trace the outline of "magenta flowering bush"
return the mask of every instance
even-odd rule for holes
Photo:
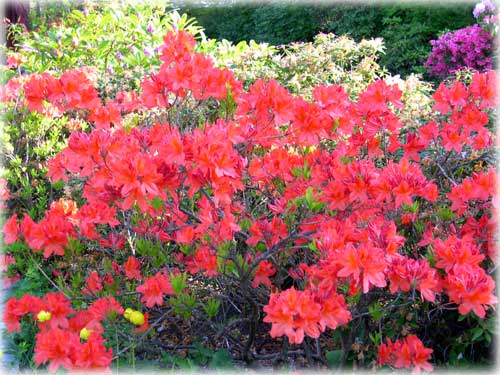
[[[465,68],[470,68],[482,72],[492,69],[492,46],[493,36],[481,26],[476,24],[453,32],[449,32],[443,35],[436,40],[431,41],[432,51],[428,59],[424,64],[428,69],[429,73],[442,78],[445,78],[456,71]]]

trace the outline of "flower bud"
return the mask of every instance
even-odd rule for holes
[[[144,53],[146,57],[150,58],[154,55],[154,51],[153,49],[149,47],[145,47],[143,50],[143,54]]]
[[[124,313],[124,315],[123,313],[125,319],[129,320],[130,316],[130,314],[134,311],[130,308],[127,308]]]
[[[130,316],[130,322],[138,326],[144,324],[145,320],[144,316],[141,312],[137,311],[133,311]]]
[[[132,323],[138,326],[143,325],[145,321],[145,317],[144,316],[141,312],[127,308],[124,313],[124,318],[128,320]]]
[[[39,322],[43,322],[47,321],[51,319],[51,313],[44,310],[42,310],[37,314],[37,318]]]
[[[85,341],[87,340],[92,332],[93,331],[84,327],[80,332],[80,338]]]

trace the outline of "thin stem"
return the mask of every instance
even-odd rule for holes
[[[47,280],[61,293],[68,299],[72,299],[49,277],[48,276],[41,267],[31,254],[29,251],[28,254],[32,262],[36,265],[38,269]]]
[[[150,325],[149,329],[142,334],[138,339],[137,341],[139,342],[143,340],[151,331],[154,328],[169,314],[172,312],[172,309],[169,309],[157,319],[154,323]],[[117,359],[120,355],[129,350],[134,344],[132,344],[128,346],[119,351],[118,352],[118,349],[116,354],[113,358],[113,360]]]

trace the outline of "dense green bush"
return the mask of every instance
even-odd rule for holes
[[[265,42],[276,45],[285,44],[296,41],[311,41],[320,30],[321,14],[320,8],[316,6],[305,6],[304,4],[284,1],[270,4],[260,4],[256,5],[249,2],[237,2],[229,4],[223,2],[207,7],[200,7],[197,3],[172,2],[172,8],[178,7],[184,12],[197,19],[198,23],[204,28],[207,36],[216,39],[225,39],[235,42],[246,40],[254,40],[258,42]]]

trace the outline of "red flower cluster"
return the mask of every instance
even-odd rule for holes
[[[390,339],[387,340],[387,344],[380,344],[378,351],[378,361],[380,365],[389,364],[397,368],[412,368],[414,373],[420,373],[421,369],[428,371],[433,371],[433,366],[428,361],[433,350],[425,347],[418,337],[414,335],[409,335],[402,340],[397,340],[393,343]]]
[[[106,369],[110,366],[112,359],[112,349],[106,349],[102,335],[103,329],[101,321],[105,319],[108,312],[113,311],[123,314],[123,308],[111,297],[107,299],[103,298],[97,301],[85,311],[79,311],[74,315],[75,311],[71,308],[69,300],[59,293],[48,293],[42,298],[29,295],[25,295],[18,300],[13,298],[8,301],[5,307],[4,319],[8,332],[21,331],[20,319],[27,314],[33,315],[38,321],[39,332],[36,336],[36,340],[34,360],[36,364],[43,364],[50,361],[49,372],[55,372],[60,366],[69,370],[76,369],[89,371]],[[80,331],[85,328],[92,332],[85,342],[80,341]]]
[[[271,332],[271,337],[287,336],[291,343],[300,344],[303,340],[305,334],[316,339],[327,327],[334,329],[341,325],[345,324],[351,320],[351,313],[347,310],[343,296],[335,294],[328,296],[328,298],[322,298],[308,291],[298,291],[293,287],[284,291],[279,294],[271,294],[270,300],[268,305],[263,308],[267,315],[264,318],[264,322],[272,323]]]
[[[490,198],[494,196],[496,191],[496,184],[497,176],[494,169],[490,168],[487,173],[479,172],[481,173],[475,173],[472,177],[466,178],[458,185],[454,186],[448,196],[452,203],[451,209],[458,212],[459,214],[463,214],[469,207],[467,202],[476,201],[476,208],[482,201],[482,205],[485,209],[491,207],[491,202],[487,202]]]
[[[396,254],[391,260],[388,275],[388,277],[391,283],[390,288],[391,293],[395,293],[400,290],[407,292],[412,288],[420,291],[422,298],[431,302],[435,302],[435,294],[440,292],[442,281],[436,270],[430,267],[429,263],[424,259],[415,260],[402,255]]]
[[[492,135],[486,127],[489,121],[488,116],[482,110],[495,107],[496,103],[495,81],[496,77],[495,71],[491,71],[483,74],[477,73],[473,76],[471,84],[468,88],[462,83],[458,81],[449,88],[442,82],[433,96],[436,103],[433,108],[444,114],[449,115],[449,122],[444,123],[440,133],[441,143],[446,151],[451,151],[462,152],[464,146],[470,147],[475,150],[482,150],[492,145]]]

